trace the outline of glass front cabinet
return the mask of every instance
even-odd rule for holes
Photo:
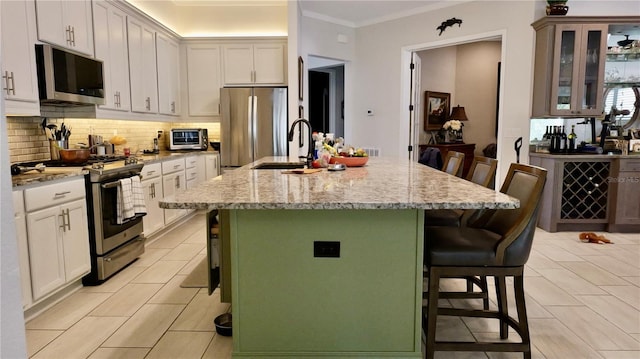
[[[560,22],[555,18],[547,18],[536,21],[533,25],[536,31],[536,45],[533,106],[533,117],[555,116],[570,117],[600,116],[603,112],[604,66],[606,57],[608,28],[608,23],[580,23],[578,19],[564,18]]]
[[[550,115],[567,116],[575,115],[582,116],[596,116],[601,114],[603,110],[602,92],[604,80],[604,62],[606,51],[606,38],[608,30],[608,25],[557,25],[555,35],[554,63],[551,92]]]

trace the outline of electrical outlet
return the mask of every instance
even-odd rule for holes
[[[340,258],[340,242],[334,241],[314,241],[314,257],[335,258]]]

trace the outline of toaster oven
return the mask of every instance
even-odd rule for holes
[[[190,128],[184,129],[171,129],[169,139],[169,150],[207,150],[209,145],[207,129],[199,128]]]

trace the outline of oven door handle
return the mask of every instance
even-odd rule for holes
[[[115,182],[110,182],[102,184],[101,187],[101,188],[105,189],[114,188],[118,186],[119,186],[120,182],[118,181],[113,181]]]

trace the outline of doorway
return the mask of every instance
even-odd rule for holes
[[[325,59],[309,56],[308,87],[309,98],[308,103],[308,118],[312,126],[312,130],[316,132],[333,133],[335,137],[344,137],[345,133],[344,102],[344,77],[345,67],[343,63]]]
[[[416,99],[415,113],[407,112],[406,117],[410,118],[404,137],[408,132],[410,140],[409,148],[418,149],[418,144],[430,143],[431,132],[424,130],[424,91],[436,91],[450,94],[451,107],[459,105],[465,108],[468,119],[464,124],[464,143],[475,143],[475,155],[484,155],[482,150],[490,144],[496,144],[500,147],[498,141],[501,132],[500,119],[502,111],[501,100],[503,89],[498,86],[503,75],[499,70],[498,63],[504,64],[504,31],[488,33],[418,45],[403,48],[403,63],[411,63],[412,56],[418,55],[421,59],[422,71],[422,79],[409,71],[410,67],[407,65],[402,77],[404,100],[407,104],[406,108],[410,108],[410,98]],[[482,43],[493,49],[491,62],[485,61],[484,68],[477,68],[484,59],[479,57],[483,50]],[[417,87],[422,93],[411,96],[410,92]],[[409,155],[416,160],[419,156],[419,151],[414,151]],[[457,48],[465,48],[458,57],[455,53]],[[433,71],[440,68],[450,66],[447,71]],[[485,76],[480,80],[480,75]]]

